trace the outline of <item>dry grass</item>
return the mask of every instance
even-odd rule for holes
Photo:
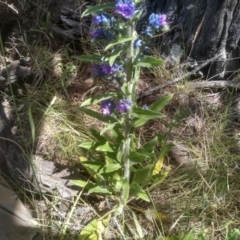
[[[150,103],[161,96],[171,93],[175,94],[174,98],[170,105],[165,109],[166,121],[171,122],[178,111],[190,110],[191,114],[182,121],[180,126],[173,130],[172,139],[181,142],[193,163],[181,166],[172,166],[167,180],[151,189],[150,194],[152,200],[150,204],[139,202],[132,202],[130,207],[136,214],[145,239],[167,239],[167,236],[185,234],[191,230],[196,237],[201,232],[208,240],[218,240],[225,239],[226,235],[234,229],[239,227],[239,149],[236,137],[239,128],[238,124],[232,118],[232,104],[230,100],[235,94],[224,92],[217,98],[217,93],[190,91],[183,82],[160,91],[145,99],[143,103]],[[44,33],[41,41],[35,41],[34,37],[20,41],[17,46],[20,55],[30,55],[33,61],[34,80],[27,88],[28,92],[15,99],[17,110],[19,132],[18,139],[29,153],[41,155],[46,159],[70,165],[74,162],[78,162],[82,153],[78,147],[80,143],[90,138],[89,127],[101,128],[100,123],[84,116],[77,110],[84,99],[95,94],[99,94],[106,90],[101,82],[94,82],[93,86],[85,87],[85,80],[90,78],[90,68],[69,57],[69,49],[62,46],[57,50],[53,50],[49,36]],[[104,199],[100,196],[92,198],[81,192],[77,204],[75,199],[69,202],[69,213],[61,212],[60,207],[62,199],[57,195],[53,197],[46,196],[41,201],[32,198],[32,204],[36,210],[38,219],[41,223],[47,239],[78,239],[78,233],[94,216],[98,216],[99,212],[107,210]],[[184,70],[179,69],[177,64],[170,70],[163,67],[156,69],[151,73],[142,71],[139,87],[143,91],[151,87],[182,74]],[[140,140],[151,139],[156,132],[165,134],[167,130],[163,121],[153,121],[137,133]],[[138,239],[138,234],[130,209],[126,214],[125,222],[130,227],[126,231],[130,239]],[[112,223],[106,231],[105,239],[118,239],[120,235]],[[41,23],[44,12],[45,4],[38,8],[36,23]],[[63,232],[69,219],[69,229],[76,229],[71,233]],[[78,217],[76,212],[69,214],[79,208],[83,216]],[[91,106],[94,110],[99,111],[99,106]],[[86,53],[89,47],[86,43]],[[165,165],[171,165],[168,160]],[[80,54],[73,51],[74,55]]]

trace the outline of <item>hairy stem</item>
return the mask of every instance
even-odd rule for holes
[[[124,153],[123,154],[123,162],[124,170],[123,172],[124,184],[127,184],[129,186],[130,183],[130,158],[129,160],[131,141],[131,132],[132,126],[130,113],[128,112],[127,112],[124,117],[124,137],[125,139],[123,149]],[[128,89],[126,98],[130,101],[132,102],[133,100],[133,95],[134,97],[133,91],[135,91],[135,89],[133,89],[134,84],[133,81],[133,64],[134,56],[133,45],[133,41],[130,41],[128,44],[126,71]],[[130,187],[127,188],[123,187],[122,192],[122,202],[125,206],[129,196],[129,188]],[[128,34],[129,36],[133,36],[134,27],[132,22],[131,24],[128,28]],[[125,192],[128,191],[128,193]]]

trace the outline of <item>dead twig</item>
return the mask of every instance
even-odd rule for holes
[[[187,78],[195,74],[203,68],[215,60],[220,56],[220,53],[211,58],[212,59],[207,60],[203,63],[190,72],[187,73],[182,76],[179,77],[167,82],[152,88],[144,92],[139,94],[138,99],[140,99],[144,97],[148,96],[154,92],[161,89],[176,83],[180,81],[185,78]]]
[[[231,88],[240,89],[240,82],[238,83],[237,83],[234,81],[224,81],[218,80],[220,81],[206,81],[196,82],[188,83],[188,87],[193,88],[216,88]]]

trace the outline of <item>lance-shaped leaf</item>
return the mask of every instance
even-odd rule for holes
[[[142,58],[138,60],[135,64],[135,66],[148,67],[148,68],[152,67],[156,67],[163,64],[165,62],[161,59],[155,58],[156,57],[147,56],[143,56]]]
[[[141,186],[138,183],[134,182],[132,184],[131,182],[130,188],[130,192],[131,194],[140,198],[144,200],[145,201],[150,202],[150,200],[148,196]]]
[[[116,45],[125,43],[131,41],[135,39],[135,37],[131,37],[129,38],[120,38],[116,40],[113,41],[105,47],[105,50],[107,50],[111,48]]]
[[[163,97],[160,99],[151,104],[149,107],[150,110],[157,112],[161,111],[171,100],[173,96],[174,95],[169,95],[164,97]]]
[[[111,145],[107,142],[86,142],[79,145],[79,147],[80,147],[91,150],[95,150],[103,152],[114,152],[114,149],[112,145]]]
[[[103,122],[109,123],[113,123],[117,122],[117,118],[116,120],[115,118],[110,116],[106,116],[102,114],[86,108],[82,107],[80,107],[79,110],[90,116],[95,118]]]
[[[148,156],[144,154],[141,154],[136,151],[131,151],[129,157],[130,161],[134,163],[138,163],[142,162],[148,158]]]
[[[80,233],[78,239],[85,240],[103,240],[102,236],[105,230],[109,223],[111,216],[111,214],[109,214],[105,217],[102,217],[96,218],[92,220],[85,226],[84,227]]]
[[[104,100],[118,96],[117,95],[116,93],[110,92],[110,93],[98,95],[99,96],[92,97],[84,101],[81,105],[82,107],[85,106],[93,104],[95,104]]]
[[[158,112],[150,110],[151,109],[144,109],[137,107],[136,106],[132,112],[132,115],[138,118],[139,119],[135,120],[134,125],[135,128],[143,125],[148,121],[153,119],[162,118],[166,116]]]
[[[89,16],[87,15],[92,14],[96,13],[101,12],[106,9],[113,8],[115,7],[115,3],[105,3],[103,4],[97,4],[99,5],[89,7],[83,12],[82,17]]]
[[[99,173],[101,174],[114,172],[120,169],[121,168],[123,167],[119,164],[117,163],[115,164],[108,164],[102,167],[102,168]]]
[[[146,181],[148,177],[152,175],[151,172],[152,174],[153,165],[151,164],[149,165],[148,165],[142,168],[138,169],[135,173],[133,178],[133,182],[138,184],[140,185],[145,181]]]
[[[114,49],[114,50],[110,55],[108,58],[109,64],[111,67],[113,65],[116,59],[121,53],[123,50],[123,48],[118,48]]]
[[[162,118],[166,116],[158,112],[153,111],[149,109],[145,109],[138,107],[134,107],[132,113],[133,116],[139,118],[143,118],[147,120],[159,118]]]
[[[101,186],[97,186],[92,188],[88,191],[88,194],[95,193],[107,194],[111,194],[113,193],[106,188],[100,187]]]

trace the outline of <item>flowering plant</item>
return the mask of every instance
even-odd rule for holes
[[[88,182],[77,180],[74,183],[89,190],[89,193],[98,193],[107,194],[113,196],[118,200],[118,204],[116,208],[116,213],[121,214],[130,197],[140,198],[146,201],[150,201],[147,193],[144,188],[148,183],[153,183],[163,177],[160,167],[156,170],[157,164],[161,161],[171,147],[159,133],[155,138],[141,146],[137,145],[138,141],[135,135],[135,129],[141,127],[150,120],[165,117],[160,111],[171,101],[172,96],[167,96],[155,102],[148,106],[138,106],[137,101],[136,88],[140,73],[141,67],[156,67],[162,64],[163,60],[150,56],[146,56],[142,54],[143,50],[146,46],[147,39],[155,33],[160,30],[166,31],[168,28],[166,15],[153,13],[149,17],[147,26],[140,35],[135,31],[136,23],[141,18],[140,0],[116,0],[116,3],[107,3],[88,8],[83,14],[83,17],[92,14],[93,16],[93,27],[90,32],[90,36],[93,40],[100,40],[107,44],[105,48],[105,56],[93,54],[80,56],[79,60],[94,63],[93,68],[93,73],[94,77],[99,77],[105,80],[107,84],[114,86],[116,91],[108,93],[88,99],[82,103],[80,110],[84,113],[89,115],[105,123],[105,128],[99,132],[93,129],[91,131],[94,140],[80,144],[80,147],[85,149],[89,152],[93,151],[97,151],[101,153],[100,157],[94,157],[92,154],[90,159],[81,158],[82,164],[89,172],[95,181]],[[101,113],[92,110],[85,107],[91,104],[100,104],[101,109]],[[161,147],[161,151],[156,150],[157,145]],[[111,11],[112,15],[108,14],[108,10]]]

